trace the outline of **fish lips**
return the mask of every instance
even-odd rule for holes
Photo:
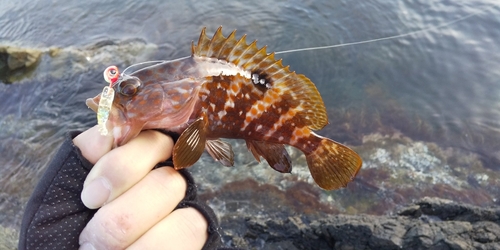
[[[125,117],[121,117],[120,116],[120,111],[115,108],[112,108],[106,125],[107,129],[111,131],[111,135],[113,136],[114,140],[114,147],[120,146],[126,143],[139,134],[142,128],[136,128],[130,124],[126,122],[119,124],[115,124],[117,123],[116,118],[118,117],[122,118],[117,120],[126,120]],[[95,112],[97,113],[99,105],[98,104],[100,100],[100,95],[95,96],[97,97],[91,98],[86,99],[86,105]]]
[[[98,109],[98,104],[100,100],[100,95],[95,96],[97,97],[92,98],[88,98],[86,101],[86,105],[95,112],[97,113]]]
[[[140,133],[142,129],[142,125],[137,122],[133,123],[127,122],[128,120],[126,116],[123,111],[113,105],[109,114],[108,122],[107,120],[106,124],[106,128],[110,131],[113,138],[113,147],[118,147],[130,141]],[[88,98],[85,102],[90,109],[97,113],[99,106],[99,102],[101,99],[101,95],[97,95],[96,97],[92,98]]]

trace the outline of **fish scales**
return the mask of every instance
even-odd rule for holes
[[[305,125],[300,115],[289,115],[289,112],[295,113],[295,110],[301,103],[295,100],[288,94],[281,95],[282,98],[272,99],[267,108],[257,108],[261,105],[261,101],[271,89],[265,91],[259,90],[260,93],[255,93],[254,83],[238,75],[236,76],[214,76],[210,82],[201,86],[208,91],[202,91],[201,98],[205,100],[202,104],[198,117],[202,113],[206,113],[211,122],[208,124],[209,135],[218,138],[244,138],[248,140],[264,140],[268,142],[286,144],[297,147],[306,152],[311,152],[315,150],[319,147],[321,140],[316,140],[315,136],[311,136],[311,132]],[[237,94],[233,95],[231,91],[225,91],[234,87],[232,86],[237,86],[239,90]],[[235,102],[234,107],[226,107],[222,104],[229,101]],[[243,97],[250,92],[256,95],[248,98]]]
[[[181,134],[173,150],[173,161],[176,169],[188,167],[195,163],[205,150],[216,160],[227,166],[232,166],[234,155],[230,145],[218,138],[237,138],[245,140],[250,151],[258,161],[263,157],[272,168],[280,172],[287,173],[292,171],[291,159],[283,145],[291,145],[304,152],[312,177],[320,187],[329,190],[343,187],[354,178],[362,164],[361,158],[349,148],[330,139],[319,136],[312,131],[323,128],[328,122],[326,110],[320,95],[313,83],[303,75],[290,71],[289,66],[283,66],[281,59],[276,60],[273,53],[266,53],[266,47],[258,48],[255,40],[247,45],[246,36],[236,39],[235,30],[227,37],[223,37],[221,27],[210,39],[202,29],[197,45],[191,45],[192,57],[156,63],[142,68],[129,74],[116,75],[117,68],[113,66],[105,70],[105,78],[116,92],[106,125],[112,130],[116,146],[123,145],[144,129],[165,129]],[[100,95],[88,100],[87,104],[97,112]]]

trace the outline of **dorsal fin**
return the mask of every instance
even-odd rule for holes
[[[267,54],[265,46],[259,49],[255,41],[249,44],[246,43],[246,34],[237,40],[235,37],[236,30],[231,33],[227,38],[222,35],[222,27],[219,27],[212,38],[208,37],[205,32],[207,28],[203,28],[197,45],[192,44],[192,52],[193,56],[215,58],[225,61],[234,65],[249,73],[248,75],[258,74],[259,78],[264,78],[271,87],[281,89],[283,94],[292,93],[294,97],[301,101],[301,107],[304,112],[300,113],[306,125],[313,130],[317,130],[322,128],[328,123],[326,110],[320,95],[315,86],[308,78],[301,74],[297,74],[289,70],[289,66],[284,67],[281,59],[276,60],[273,53]]]

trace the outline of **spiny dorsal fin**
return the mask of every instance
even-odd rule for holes
[[[233,31],[227,38],[222,35],[222,27],[219,27],[212,38],[206,37],[205,28],[202,31],[197,45],[192,44],[192,52],[193,56],[216,58],[231,63],[249,73],[249,75],[258,74],[260,78],[265,78],[272,88],[279,88],[282,94],[289,93],[297,100],[301,100],[301,109],[305,112],[300,112],[299,114],[310,129],[317,130],[322,128],[328,123],[326,110],[320,95],[315,86],[308,78],[301,74],[297,74],[289,70],[289,66],[284,67],[281,59],[276,60],[273,53],[267,54],[265,46],[259,49],[257,46],[257,41],[247,44],[245,34],[238,41],[235,37],[236,31]]]

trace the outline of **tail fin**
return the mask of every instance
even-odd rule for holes
[[[321,138],[320,146],[310,153],[306,154],[307,163],[312,176],[316,183],[322,188],[328,190],[338,189],[344,187],[355,177],[362,165],[362,160],[358,154],[349,148],[339,143],[333,141],[327,138]]]

